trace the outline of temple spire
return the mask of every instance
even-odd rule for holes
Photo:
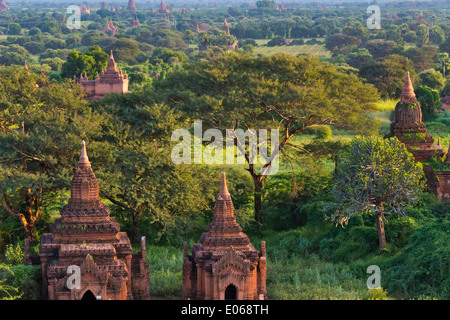
[[[84,139],[82,142],[81,154],[79,160],[78,164],[87,164],[91,163],[89,161],[88,155],[87,157],[86,146]]]
[[[218,195],[225,199],[226,198],[230,197],[230,193],[228,191],[226,177],[225,172],[222,173],[222,178],[220,190]]]
[[[110,71],[114,71],[118,70],[116,68],[116,64],[114,59],[112,49],[110,55],[108,62],[107,61],[107,66],[106,70]]]
[[[403,97],[409,99],[414,98],[415,96],[414,89],[411,82],[409,70],[407,73],[404,85],[402,90],[401,97]]]

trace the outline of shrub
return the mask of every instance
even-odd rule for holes
[[[386,278],[384,282],[388,291],[393,292],[401,292],[408,298],[417,298],[427,296],[446,299],[450,296],[450,271],[448,259],[450,255],[450,222],[448,219],[443,221],[436,221],[425,225],[419,228],[409,239],[409,243],[400,254],[396,256],[386,263],[384,274]]]
[[[11,265],[19,265],[24,263],[24,253],[22,250],[21,246],[18,242],[16,245],[10,244],[6,246],[5,257],[7,263]]]
[[[268,47],[281,46],[285,45],[285,38],[280,36],[275,36],[277,37],[272,38],[267,44]]]
[[[318,126],[315,130],[316,135],[316,139],[327,139],[331,137],[332,135],[332,131],[330,127],[325,125],[321,125],[323,126]]]
[[[150,287],[151,295],[161,296],[173,298],[182,296],[182,262],[183,256],[182,247],[178,248],[168,246],[164,247],[154,246],[147,246],[147,261],[150,266]]]
[[[18,265],[16,266],[11,266],[6,269],[0,270],[0,278],[5,284],[11,288],[17,288],[17,295],[13,297],[14,299],[29,300],[35,300],[39,299],[40,295],[41,277],[41,266],[30,266]]]

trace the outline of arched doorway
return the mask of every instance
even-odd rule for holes
[[[84,294],[82,298],[80,299],[83,300],[96,300],[96,298],[94,294],[91,292],[93,291],[87,290]]]
[[[237,290],[235,286],[231,284],[225,289],[225,300],[236,300],[237,298]]]

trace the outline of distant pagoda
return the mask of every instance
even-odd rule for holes
[[[0,5],[0,11],[6,11],[10,10],[10,7],[6,4],[4,0],[1,0]]]
[[[127,11],[128,10],[136,12],[139,10],[136,7],[134,0],[129,0],[127,7]]]
[[[74,77],[73,81],[80,84],[83,88],[86,93],[88,99],[98,99],[109,93],[128,93],[128,82],[129,84],[128,76],[126,72],[123,73],[121,69],[117,69],[116,63],[114,59],[112,51],[110,57],[108,61],[106,69],[102,71],[100,75],[97,75],[95,80],[89,80],[86,75],[80,75],[80,78]]]
[[[405,83],[400,96],[400,100],[395,107],[394,116],[394,121],[390,124],[391,134],[399,139],[415,157],[416,161],[429,161],[432,156],[442,156],[444,155],[442,147],[433,144],[435,139],[427,132],[426,125],[422,120],[422,114],[420,105],[415,95],[409,73],[407,72]]]
[[[102,9],[107,9],[107,4],[106,6],[105,0],[103,0]]]
[[[423,17],[423,12],[421,11],[419,15],[418,22],[421,23],[425,23],[424,16]]]
[[[224,23],[222,27],[222,29],[226,34],[230,35],[230,32],[228,24],[226,19],[225,17]]]
[[[111,32],[111,35],[114,36],[119,32],[118,28],[114,26],[112,19],[107,23],[107,24],[103,30],[104,34],[105,33]]]
[[[88,9],[84,3],[80,11],[81,14],[90,14],[91,11],[89,7]]]
[[[131,26],[131,28],[135,28],[139,26],[140,24],[140,23],[137,16],[136,16],[135,20]]]
[[[200,243],[192,245],[192,256],[188,254],[187,242],[184,242],[183,265],[183,299],[210,300],[252,300],[267,299],[266,282],[266,257],[265,242],[261,241],[261,248],[258,252],[252,244],[248,237],[236,221],[232,200],[226,184],[225,172],[223,173],[221,187],[216,199],[213,221],[208,227],[208,231],[200,236]]]
[[[159,6],[158,13],[163,14],[169,14],[170,12],[170,10],[168,10],[163,0],[161,0],[161,2]]]

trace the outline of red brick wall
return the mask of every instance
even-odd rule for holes
[[[436,173],[439,180],[439,185],[437,188],[437,198],[445,200],[450,200],[450,171],[437,171]]]

